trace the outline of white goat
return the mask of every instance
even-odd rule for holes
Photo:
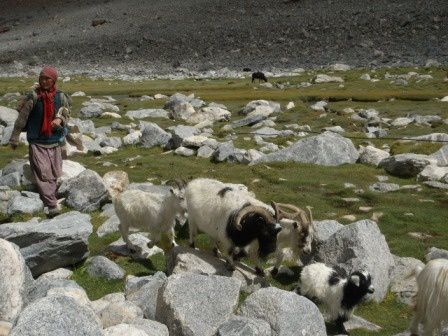
[[[345,333],[346,331],[343,325],[351,316],[356,305],[362,301],[367,295],[374,292],[374,288],[371,284],[371,275],[366,271],[356,271],[351,273],[348,278],[339,276],[335,269],[329,267],[322,263],[314,263],[304,267],[301,273],[299,282],[298,293],[322,304],[325,311],[328,315],[328,320],[336,323],[339,333]]]
[[[310,207],[307,206],[308,214],[302,209],[290,204],[285,204],[272,202],[275,213],[278,213],[280,226],[281,225],[282,229],[277,238],[277,248],[275,254],[276,260],[273,268],[271,272],[275,276],[285,256],[286,249],[291,249],[293,258],[297,263],[300,263],[300,256],[301,252],[307,253],[307,254],[311,252],[312,244],[314,237],[314,227],[312,222],[313,220]],[[294,211],[293,214],[282,209],[282,207]]]
[[[263,275],[259,257],[264,257],[275,250],[276,246],[277,235],[281,228],[266,207],[264,203],[256,199],[252,193],[236,185],[230,185],[212,179],[199,178],[189,182],[185,190],[185,196],[187,205],[190,237],[190,245],[194,248],[194,239],[199,231],[206,233],[214,242],[227,260],[229,268],[234,269],[234,260],[245,247],[252,245],[257,247],[251,249],[250,259],[257,264],[256,272]]]
[[[411,335],[418,335],[418,328],[420,323],[423,324],[423,336],[441,335],[441,329],[443,324],[448,322],[448,259],[435,259],[428,262],[423,270],[417,270],[417,285],[418,289],[415,300],[415,312],[410,329]]]
[[[129,228],[136,228],[148,232],[151,240],[154,245],[161,241],[161,234],[165,234],[172,246],[176,246],[174,229],[176,214],[183,215],[186,207],[184,197],[184,186],[178,182],[178,188],[170,188],[168,194],[160,193],[152,193],[139,190],[128,190],[120,194],[115,200],[114,205],[117,216],[120,221],[119,228],[122,236],[128,247],[134,251],[138,249],[129,239]]]

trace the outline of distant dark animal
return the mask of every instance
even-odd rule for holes
[[[243,72],[248,72],[252,71],[251,68],[245,67],[244,69],[243,67]]]
[[[252,75],[252,84],[256,78],[257,79],[258,79],[260,83],[263,79],[264,82],[268,82],[268,80],[265,75],[264,73],[260,72],[254,72]]]

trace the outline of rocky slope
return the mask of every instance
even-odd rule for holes
[[[412,64],[425,64],[429,58],[448,64],[448,5],[446,0],[378,0],[374,1],[344,0],[245,0],[186,0],[120,1],[116,0],[22,1],[4,0],[0,20],[0,68],[14,69],[14,60],[26,65],[39,65],[43,63],[59,64],[70,68],[115,67],[126,64],[123,71],[154,71],[161,73],[180,67],[196,70],[206,70],[227,67],[234,69],[250,68],[264,70],[327,65],[336,62],[343,62],[354,66]]]

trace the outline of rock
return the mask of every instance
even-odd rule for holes
[[[231,162],[236,162],[238,161],[236,156],[238,155],[238,150],[233,146],[233,142],[231,141],[227,141],[229,142],[222,143],[220,144],[213,154],[213,159],[217,162],[222,162],[226,161]]]
[[[358,316],[354,315],[352,315],[352,316],[348,321],[344,323],[344,326],[348,332],[356,329],[361,329],[378,332],[379,331],[383,329],[379,326],[374,324]]]
[[[137,253],[136,251],[135,254],[131,254],[131,251],[128,249],[126,244],[122,238],[110,244],[108,248],[111,252],[121,255],[126,256],[131,256],[137,259],[146,259],[154,255],[159,253],[163,253],[163,250],[156,246],[150,248],[146,245],[151,241],[146,237],[137,233],[133,234],[129,235],[129,239],[131,242],[133,247],[137,249]]]
[[[169,336],[169,332],[167,327],[164,325],[158,322],[150,320],[144,319],[137,319],[133,321],[132,322],[132,326],[137,328],[138,329],[145,331],[148,336]]]
[[[448,189],[448,183],[444,183],[435,181],[426,181],[422,183],[429,187],[439,189]]]
[[[249,163],[254,161],[257,160],[263,156],[263,153],[257,150],[253,149],[249,149],[244,155],[244,159],[243,163]]]
[[[15,188],[20,187],[21,183],[21,175],[19,172],[15,172],[10,174],[0,176],[0,186],[7,186],[11,188]]]
[[[58,268],[58,269],[43,274],[38,278],[41,279],[69,279],[73,275],[73,271],[70,270],[65,268]]]
[[[189,147],[198,148],[204,145],[205,143],[208,139],[206,136],[200,135],[195,135],[191,136],[184,138],[182,142],[182,146]]]
[[[102,118],[107,118],[120,119],[122,118],[120,114],[112,112],[104,112],[99,116]]]
[[[332,132],[325,132],[325,133],[300,140],[287,148],[270,154],[265,155],[252,163],[273,162],[289,162],[289,161],[305,163],[312,163],[327,166],[335,166],[346,163],[355,163],[359,155],[353,144],[350,140]]]
[[[9,335],[13,325],[12,323],[4,321],[0,321],[0,336],[7,336]]]
[[[404,117],[401,117],[397,118],[393,121],[392,121],[391,125],[395,127],[403,127],[408,125],[415,121],[413,120],[415,119]]]
[[[203,107],[196,112],[191,114],[186,120],[187,123],[192,124],[197,124],[206,121],[213,121],[211,122],[220,121],[228,121],[231,117],[231,113],[228,111],[219,107]]]
[[[314,83],[329,83],[333,82],[338,83],[342,83],[345,81],[340,77],[334,76],[330,76],[323,74],[318,74],[313,80]]]
[[[378,166],[383,168],[390,174],[394,176],[405,177],[415,177],[428,165],[436,161],[430,157],[426,155],[416,154],[400,154],[383,159]]]
[[[11,215],[16,214],[33,214],[44,210],[44,205],[42,201],[38,198],[32,197],[27,197],[19,195],[10,198],[7,207],[7,214]]]
[[[26,307],[22,312],[12,330],[10,336],[39,336],[43,335],[54,336],[58,336],[62,335],[69,336],[76,336],[80,335],[89,336],[102,336],[103,334],[101,326],[96,319],[95,313],[90,309],[77,303],[74,299],[66,296],[61,296],[53,295],[36,301]]]
[[[313,221],[313,223],[315,230],[315,240],[317,243],[321,243],[325,241],[336,232],[345,226],[343,225],[338,222],[334,220],[323,220],[321,221]]]
[[[126,190],[129,185],[129,179],[128,174],[124,171],[118,170],[120,171],[111,171],[104,174],[103,179],[104,184],[108,192],[111,199],[115,199],[119,194]]]
[[[358,112],[358,116],[362,117],[361,118],[369,120],[378,118],[379,117],[379,113],[377,110],[373,109],[369,109],[365,110],[366,109],[362,109]]]
[[[76,211],[72,211],[58,216],[50,220],[44,220],[40,222],[33,221],[27,222],[4,224],[0,226],[0,237],[17,244],[19,246],[27,264],[34,276],[57,269],[57,268],[76,264],[84,259],[88,256],[88,238],[92,232],[92,226],[89,215],[80,213]]]
[[[391,274],[390,291],[396,295],[398,300],[403,303],[409,305],[413,305],[413,298],[417,292],[417,285],[415,276],[412,275],[417,267],[424,267],[424,264],[420,260],[413,258],[407,257],[403,257],[394,256],[394,265],[391,270]]]
[[[154,99],[164,99],[168,98],[168,96],[161,94],[155,94],[154,97]]]
[[[0,213],[2,213],[6,214],[8,206],[9,200],[13,198],[14,197],[19,196],[21,195],[19,191],[13,190],[6,186],[0,186]]]
[[[220,325],[230,317],[237,306],[238,302],[240,286],[240,282],[234,279],[218,276],[206,276],[189,273],[184,273],[170,276],[164,286],[160,289],[156,312],[156,317],[157,321],[166,324],[171,335],[175,336],[188,335],[206,335],[211,336],[215,335]]]
[[[191,149],[184,147],[180,146],[182,147],[178,147],[175,151],[174,150],[175,154],[187,157],[193,156],[195,153],[195,151]]]
[[[386,241],[375,222],[368,220],[362,220],[355,223],[344,226],[322,243],[315,257],[315,261],[323,262],[328,265],[341,268],[348,274],[354,270],[365,269],[372,275],[372,283],[376,289],[372,297],[378,302],[384,299],[390,282],[389,273],[390,268],[395,264]]]
[[[293,103],[292,101],[290,102],[286,105],[286,109],[289,110],[295,107],[294,101]]]
[[[108,147],[119,148],[122,146],[122,141],[120,137],[105,137],[107,138],[103,138],[100,142],[100,146],[104,147]]]
[[[156,315],[156,310],[159,292],[159,290],[165,283],[167,279],[166,275],[161,272],[157,272],[154,276],[150,276],[146,277],[142,285],[137,289],[129,290],[130,286],[126,286],[127,290],[126,299],[141,308],[143,312],[143,316],[148,319],[154,320]]]
[[[348,65],[339,63],[337,63],[330,66],[331,71],[332,70],[337,71],[347,71],[351,69],[352,68]]]
[[[142,133],[139,131],[132,131],[132,132],[124,137],[123,138],[123,144],[126,145],[135,145],[140,143],[140,141]]]
[[[119,150],[118,149],[118,148],[113,147],[109,146],[104,146],[106,147],[102,147],[97,151],[102,155],[104,155],[113,153]]]
[[[390,156],[391,155],[387,152],[383,150],[374,147],[370,145],[369,145],[365,147],[364,146],[360,146],[359,153],[359,159],[358,159],[360,163],[367,164],[377,167],[382,160]]]
[[[83,120],[75,118],[73,118],[69,120],[68,125],[72,126],[77,126],[80,132],[83,133],[94,133],[95,131],[95,126],[92,120]]]
[[[168,119],[169,117],[169,112],[163,109],[140,109],[138,110],[133,110],[126,112],[126,116],[132,119],[157,118],[163,118]]]
[[[80,113],[83,117],[87,118],[100,117],[103,112],[103,106],[100,104],[96,103],[92,103],[92,104],[85,106],[81,108]]]
[[[426,255],[426,261],[428,262],[431,260],[441,258],[448,259],[448,251],[446,250],[440,249],[435,247],[431,247]]]
[[[274,138],[280,135],[281,133],[281,132],[273,128],[269,127],[263,127],[255,131],[250,132],[255,135],[258,135],[263,138],[266,137],[272,137]]]
[[[124,270],[115,263],[107,258],[103,256],[95,256],[87,262],[87,269],[86,267],[87,272],[91,277],[104,278],[108,280],[120,279],[124,278],[125,274]]]
[[[66,204],[76,210],[86,212],[91,212],[100,208],[109,198],[108,192],[102,178],[95,171],[89,170],[82,171],[82,173],[75,177],[67,180],[62,183],[58,190],[58,195],[66,198]]]
[[[122,335],[131,336],[150,336],[145,331],[138,328],[137,327],[130,324],[124,323],[123,323],[109,327],[104,330],[104,336],[124,336]]]
[[[324,108],[329,104],[325,101],[319,101],[309,107],[312,109],[312,110],[321,112],[325,112],[326,109]]]
[[[29,162],[28,160],[18,159],[20,160],[13,160],[5,166],[3,167],[2,171],[2,175],[6,175],[17,172],[21,175],[24,173],[24,166],[30,163]]]
[[[230,318],[219,327],[217,334],[217,336],[271,336],[271,329],[269,323],[263,320],[259,319],[253,319],[234,315]]]
[[[62,174],[60,178],[59,177],[60,182],[62,182],[70,179],[76,177],[84,171],[87,169],[84,166],[77,162],[69,160],[63,160],[62,169]]]
[[[448,175],[448,167],[440,167],[434,164],[430,164],[425,167],[417,176],[417,181],[439,181],[443,178]]]
[[[141,309],[133,303],[128,301],[123,302],[115,302],[110,304],[99,313],[99,316],[104,328],[106,328],[117,325],[123,323],[130,323],[137,318],[142,318],[143,314]]]
[[[233,121],[231,124],[232,128],[236,128],[246,126],[252,126],[259,123],[267,118],[267,116],[262,114],[253,114],[255,115],[251,115],[239,120]]]
[[[440,123],[442,122],[442,118],[441,117],[436,115],[432,116],[428,115],[420,116],[421,115],[417,115],[413,117],[416,124],[421,125],[431,126],[435,123]],[[448,137],[448,134],[444,133],[442,133],[445,140],[446,141]],[[421,136],[419,137],[416,138],[426,137],[428,136]],[[430,135],[429,135],[430,138],[432,136]]]
[[[376,192],[378,192],[383,193],[396,191],[400,189],[400,186],[397,184],[391,183],[377,182],[369,186],[369,190]]]
[[[298,335],[309,336],[327,336],[324,320],[316,305],[306,298],[298,295],[292,292],[289,292],[273,287],[261,289],[250,295],[244,302],[240,308],[241,315],[245,317],[264,320],[270,324],[273,336],[294,336]]]
[[[119,222],[120,224],[119,218],[115,215],[113,215],[104,222],[98,229],[96,233],[100,238],[106,236],[107,234],[114,233],[119,231]]]
[[[18,111],[4,106],[0,106],[0,124],[6,125],[6,127],[13,126],[18,116]]]
[[[157,124],[149,122],[141,123],[141,127],[142,131],[141,140],[142,146],[145,148],[151,148],[155,146],[160,146],[165,147],[170,141],[171,135],[160,128]]]
[[[176,125],[178,126],[173,127],[170,131],[172,135],[171,140],[172,148],[177,148],[181,146],[183,142],[183,140],[189,137],[199,134],[200,132],[196,127],[190,126],[180,125]]]
[[[175,105],[174,106],[171,110],[169,116],[171,119],[178,120],[188,120],[191,116],[195,114],[196,112],[193,106],[188,102],[182,102]]]
[[[448,144],[442,147],[436,152],[430,155],[430,157],[437,160],[437,165],[445,167],[448,166]]]
[[[213,155],[214,151],[214,149],[213,149],[208,146],[203,145],[205,146],[200,147],[197,152],[197,156],[200,157],[205,158],[209,158]]]
[[[12,243],[0,238],[0,274],[2,275],[0,278],[0,321],[14,322],[17,317],[27,303],[27,294],[29,289],[32,285],[33,280],[30,272],[20,251],[18,246]]]
[[[327,131],[336,133],[340,134],[345,133],[345,131],[342,127],[338,126],[334,126],[332,127],[325,127],[321,130],[323,131]]]
[[[265,100],[257,100],[249,102],[244,108],[241,112],[240,110],[240,114],[245,115],[252,113],[252,115],[255,115],[259,113],[253,113],[251,112],[256,112],[257,108],[261,107],[265,107],[263,109],[259,109],[259,111],[264,111],[266,112],[260,114],[267,116],[266,113],[268,113],[268,115],[273,113],[277,113],[281,111],[281,107],[279,103],[274,102]]]
[[[362,80],[370,81],[371,79],[370,75],[366,73],[366,74],[361,75],[360,78]]]
[[[87,95],[82,91],[78,91],[74,92],[71,96],[72,97],[83,97]]]
[[[3,128],[2,129],[2,137],[0,143],[0,145],[8,145],[12,134],[13,128],[12,124],[11,126],[7,126]]]

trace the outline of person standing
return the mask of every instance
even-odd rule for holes
[[[29,93],[18,107],[19,114],[17,119],[9,142],[12,149],[15,150],[17,146],[21,132],[26,131],[29,148],[29,158],[31,170],[41,199],[48,208],[48,216],[53,217],[61,212],[61,208],[57,201],[56,195],[57,185],[57,179],[62,175],[62,155],[61,146],[65,143],[66,127],[70,112],[70,102],[66,95],[57,89],[56,84],[58,76],[57,70],[53,67],[46,66],[41,71],[39,77],[39,84],[30,94]]]

